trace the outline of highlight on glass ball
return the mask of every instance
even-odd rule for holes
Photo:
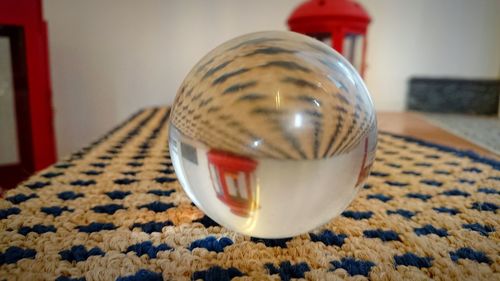
[[[231,40],[217,47],[199,61],[186,77],[178,92],[172,108],[169,129],[169,146],[172,160],[178,179],[191,200],[212,219],[225,227],[254,237],[269,238],[289,237],[307,232],[327,222],[342,212],[351,202],[367,177],[374,158],[377,140],[376,117],[371,99],[362,79],[350,63],[330,47],[310,37],[291,32],[272,31],[248,34]]]

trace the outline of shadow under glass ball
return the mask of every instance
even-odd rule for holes
[[[367,89],[359,75],[344,58],[328,46],[309,37],[291,32],[272,31],[248,34],[228,41],[207,54],[189,73],[180,87],[172,108],[169,130],[169,146],[174,167],[181,184],[192,201],[213,220],[230,229],[256,237],[267,238],[289,237],[309,231],[325,223],[342,212],[353,199],[368,174],[374,158],[377,136],[375,111]]]

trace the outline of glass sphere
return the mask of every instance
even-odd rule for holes
[[[289,237],[310,231],[340,214],[351,202],[368,174],[374,158],[377,139],[376,118],[372,102],[364,82],[351,64],[329,46],[307,36],[291,32],[273,31],[248,34],[231,40],[217,47],[198,62],[183,81],[173,104],[169,127],[169,145],[172,162],[179,180],[190,199],[212,219],[227,228],[256,237],[267,238]]]

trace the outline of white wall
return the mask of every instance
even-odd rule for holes
[[[439,77],[488,78],[496,79],[500,77],[500,0],[358,0],[369,12],[373,19],[369,32],[368,65],[366,80],[368,87],[374,96],[375,105],[378,110],[403,110],[406,102],[407,84],[409,77]]]
[[[142,107],[171,103],[178,86],[191,67],[208,51],[224,41],[241,34],[259,30],[286,29],[285,19],[302,0],[260,0],[256,1],[232,0],[148,0],[144,1],[126,0],[88,0],[82,1],[44,0],[45,17],[48,23],[53,97],[56,116],[56,127],[59,156],[63,156],[91,142],[129,115]],[[400,110],[404,108],[407,78],[414,75],[429,76],[453,76],[491,78],[498,77],[500,66],[500,16],[500,0],[359,0],[373,17],[369,38],[367,82],[379,110]]]

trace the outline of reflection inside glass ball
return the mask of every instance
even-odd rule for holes
[[[325,223],[343,211],[352,200],[369,172],[375,153],[377,132],[374,108],[368,92],[362,80],[352,66],[331,48],[309,37],[290,32],[273,31],[249,34],[228,41],[207,54],[191,71],[182,83],[173,105],[169,127],[169,147],[174,167],[181,184],[192,201],[211,218],[223,226],[242,233],[263,238],[288,237],[306,232]]]

